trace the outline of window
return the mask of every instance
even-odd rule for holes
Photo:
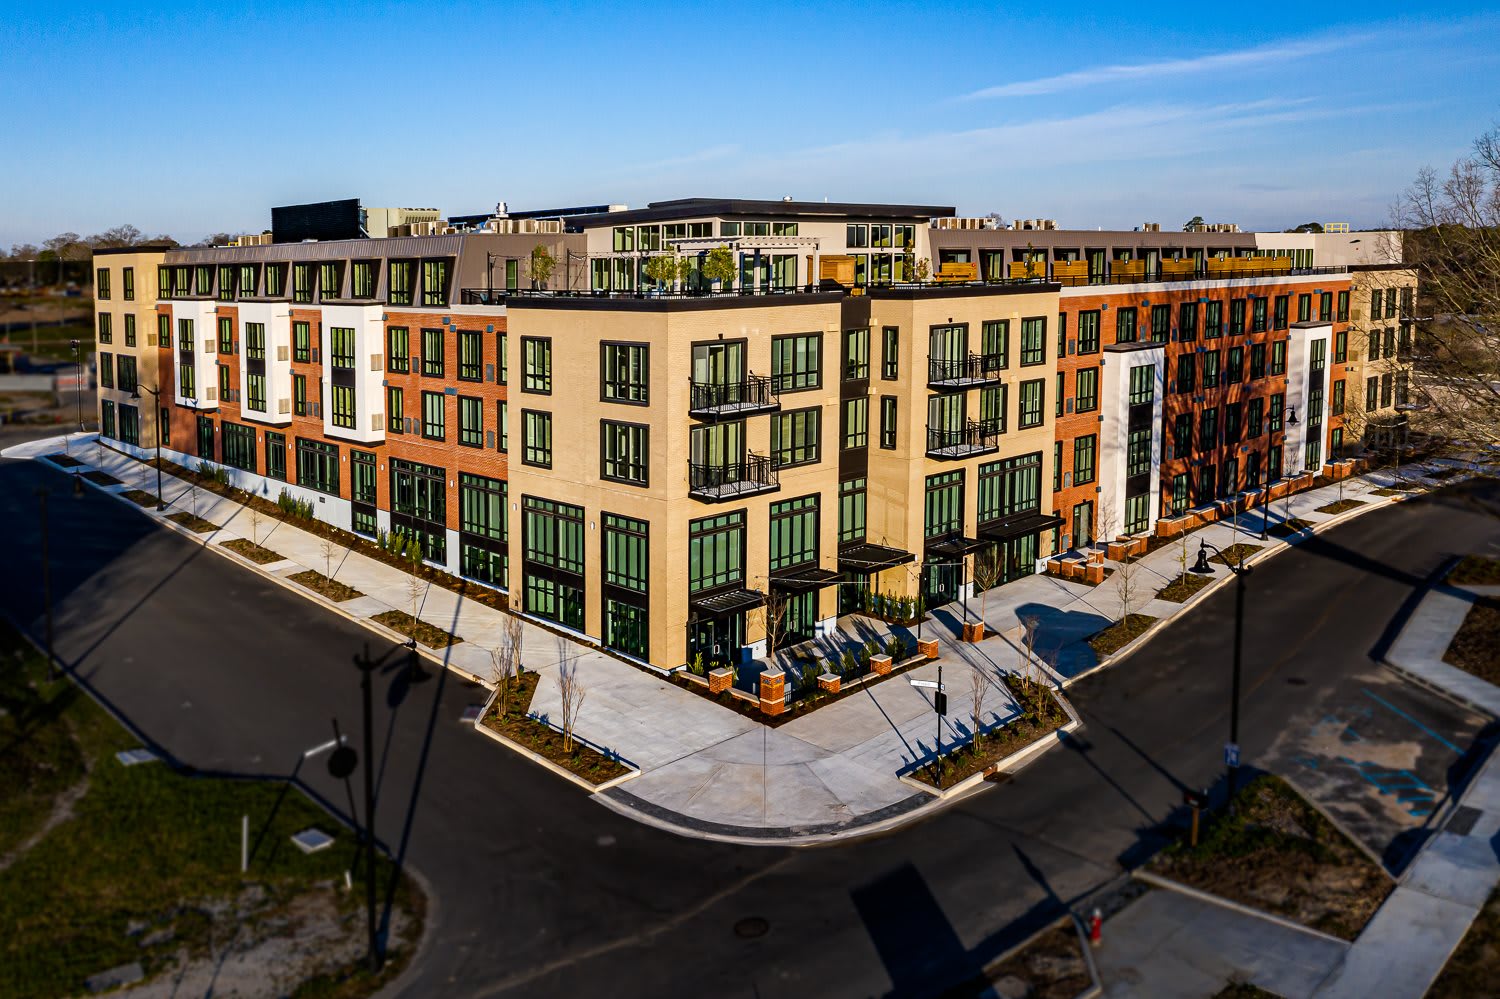
[[[233,320],[228,317],[219,317],[218,322],[217,352],[222,355],[232,354],[234,350],[233,333]]]
[[[1201,450],[1210,450],[1215,448],[1219,445],[1218,434],[1218,412],[1217,407],[1201,410],[1199,414],[1199,436],[1198,444]]]
[[[171,343],[171,317],[160,313],[157,317],[157,331],[155,345],[164,348],[170,347]]]
[[[1332,389],[1331,410],[1331,414],[1335,416],[1342,415],[1345,410],[1345,380],[1339,380],[1333,384]]]
[[[1284,406],[1284,394],[1279,393],[1271,395],[1268,407],[1268,418],[1267,422],[1269,431],[1273,433],[1281,431],[1283,426]]]
[[[648,363],[649,349],[646,344],[616,343],[603,343],[601,347],[601,397],[607,401],[643,405],[648,402],[648,384],[649,372]]]
[[[782,468],[815,463],[820,460],[820,408],[813,407],[774,415],[772,419],[772,455],[775,465]]]
[[[868,397],[843,400],[842,449],[847,450],[868,447]]]
[[[572,628],[581,629],[584,625],[584,511],[581,507],[524,496],[522,506],[524,576],[523,587],[523,605],[525,610]]]
[[[1319,309],[1319,317],[1320,321],[1327,322],[1332,321],[1334,296],[1332,292],[1324,292],[1320,294]],[[1389,314],[1394,315],[1394,303],[1392,303],[1392,307]]]
[[[422,436],[429,439],[443,440],[445,436],[445,395],[440,392],[423,391],[422,396]]]
[[[100,435],[107,438],[116,438],[117,434],[115,420],[116,404],[111,400],[101,400],[101,414]],[[81,482],[77,484],[81,487]]]
[[[1097,435],[1086,435],[1074,439],[1074,455],[1073,486],[1091,483],[1095,480],[1096,472]]]
[[[1392,406],[1394,401],[1393,388],[1393,381],[1391,373],[1386,373],[1380,376],[1381,380],[1380,404],[1381,408],[1386,408]]]
[[[648,522],[606,513],[603,518],[604,536],[602,546],[605,584],[644,594],[648,587]],[[633,645],[634,654],[646,655],[645,637],[642,633],[639,642]],[[618,643],[606,642],[613,647],[618,647]]]
[[[98,317],[98,339],[100,343],[108,344],[112,342],[112,315],[109,313],[101,313]]]
[[[1340,322],[1347,322],[1349,317],[1349,309],[1350,293],[1346,290],[1338,292],[1337,299],[1337,303],[1336,320]]]
[[[308,415],[307,381],[305,375],[294,374],[292,379],[294,392],[294,414],[300,416]]]
[[[819,519],[818,496],[812,495],[770,504],[769,509],[769,570],[775,572],[818,561],[818,535]]]
[[[133,267],[124,267],[122,270],[122,292],[123,300],[132,302],[135,298],[134,271]]]
[[[1096,310],[1079,312],[1078,323],[1077,354],[1097,353],[1100,349],[1100,312]]]
[[[109,300],[111,296],[110,277],[110,271],[106,268],[97,268],[96,275],[95,295],[98,300]]]
[[[1389,359],[1396,357],[1396,347],[1395,334],[1394,330],[1387,328],[1384,333],[1384,346],[1383,350],[1385,357]]]
[[[1233,384],[1243,381],[1244,373],[1244,348],[1240,346],[1230,347],[1227,353],[1225,377],[1226,383]]]
[[[1168,342],[1170,335],[1170,304],[1159,304],[1151,306],[1151,342]]]
[[[504,332],[498,332],[497,337],[497,382],[501,385],[508,385],[508,335]]]
[[[1172,458],[1181,459],[1189,457],[1192,449],[1192,413],[1180,413],[1174,418]]]
[[[1152,432],[1149,427],[1130,431],[1127,444],[1127,478],[1149,473],[1151,468],[1151,446]]]
[[[1129,405],[1137,405],[1150,403],[1154,400],[1155,378],[1155,365],[1147,365],[1131,366],[1129,380]]]
[[[410,370],[409,343],[409,330],[405,327],[387,327],[387,370],[396,373],[406,373]]]
[[[329,332],[330,338],[330,361],[333,367],[339,368],[350,369],[354,368],[355,346],[355,332],[354,328],[331,327]]]
[[[1173,515],[1183,514],[1189,507],[1189,477],[1187,473],[1178,473],[1173,478],[1169,512]]]
[[[413,263],[409,260],[392,260],[389,264],[389,277],[388,300],[391,305],[411,305],[413,301]]]
[[[265,431],[264,437],[266,476],[281,481],[286,481],[287,476],[286,455],[286,440],[285,435],[277,432]]]
[[[1076,374],[1075,385],[1075,410],[1080,413],[1096,410],[1099,404],[1098,397],[1099,371],[1097,367],[1079,369]]]
[[[322,262],[320,266],[320,283],[321,297],[325,299],[336,299],[341,297],[342,287],[342,265],[338,262]]]
[[[608,480],[643,486],[649,485],[649,428],[644,425],[617,422],[605,420],[601,422],[601,477]]]
[[[1131,343],[1136,341],[1137,309],[1133,307],[1121,307],[1116,312],[1116,343]]]
[[[1197,302],[1182,302],[1179,307],[1179,332],[1178,339],[1182,342],[1196,341],[1197,335],[1198,318],[1199,312]]]
[[[522,337],[521,341],[523,360],[523,391],[542,394],[550,394],[552,389],[552,341],[548,338]]]
[[[107,353],[99,353],[97,362],[100,387],[113,389],[115,372],[114,355]]]
[[[127,313],[124,317],[124,338],[125,346],[130,347],[135,347],[137,339],[136,332],[136,315]]]
[[[222,426],[223,454],[223,464],[254,473],[256,469],[256,430],[252,427],[226,422]]]
[[[772,339],[772,374],[775,390],[780,393],[819,388],[821,384],[821,333],[781,335]]]
[[[1044,420],[1043,411],[1045,381],[1041,379],[1020,382],[1019,390],[1020,395],[1018,424],[1021,430],[1042,425]]]
[[[502,452],[508,452],[508,402],[500,399],[497,403],[497,449]]]
[[[1041,473],[1041,451],[979,465],[979,494],[977,498],[977,521],[981,524],[1016,514],[1038,511],[1040,507]],[[1057,484],[1056,468],[1061,463],[1057,460],[1060,441],[1054,446],[1054,492]]]
[[[1271,350],[1271,366],[1270,371],[1272,375],[1285,375],[1287,362],[1287,340],[1272,341]]]
[[[899,327],[887,326],[882,328],[882,372],[881,377],[886,380],[894,380],[898,378],[899,372]]]
[[[1177,371],[1175,383],[1177,393],[1188,394],[1194,392],[1196,387],[1197,360],[1193,354],[1182,354],[1177,357]]]
[[[1145,493],[1126,497],[1125,505],[1124,528],[1125,534],[1137,534],[1146,530],[1149,524],[1149,494]]]
[[[306,321],[294,321],[292,325],[293,341],[293,361],[305,363],[310,362],[311,352],[311,343],[310,324]]]
[[[1247,401],[1247,437],[1252,439],[1260,436],[1263,430],[1263,417],[1264,399],[1256,397]]]
[[[688,572],[690,593],[743,584],[744,566],[745,515],[742,510],[689,522]]]
[[[1266,347],[1264,343],[1251,344],[1250,353],[1250,376],[1252,380],[1263,378],[1266,373]]]
[[[1378,377],[1372,376],[1366,380],[1366,384],[1364,402],[1366,408],[1371,409],[1378,408]]]
[[[1264,332],[1267,328],[1267,301],[1264,296],[1257,296],[1252,302],[1252,332]]]
[[[315,490],[337,496],[339,492],[339,450],[337,446],[325,442],[303,438],[296,438],[297,458],[297,479],[299,484]]]
[[[214,267],[206,265],[199,265],[194,268],[195,276],[195,288],[197,296],[212,296],[214,283],[213,279],[214,273]]]
[[[955,470],[927,476],[925,485],[924,536],[929,539],[962,532],[963,522],[963,470]]]
[[[120,353],[117,357],[118,376],[117,383],[118,390],[124,393],[135,393],[137,388],[137,357]]]
[[[458,380],[462,381],[477,382],[482,381],[482,331],[459,330],[457,334],[458,344]]]
[[[843,378],[847,381],[869,379],[869,354],[870,340],[868,328],[844,330],[844,369]]]
[[[1205,389],[1217,387],[1219,383],[1220,367],[1220,351],[1206,351],[1203,355],[1203,363],[1202,384]]]
[[[374,270],[374,263],[367,261],[356,261],[352,264],[351,277],[351,297],[358,299],[373,298],[375,289]]]
[[[483,476],[461,472],[458,477],[461,551],[460,570],[463,575],[496,586],[507,586],[508,509],[506,499],[506,485],[503,481]],[[611,518],[606,515],[605,554],[608,562],[611,540]]]
[[[839,482],[839,540],[841,544],[864,541],[866,537],[866,495],[867,481],[865,477],[857,477]]]
[[[986,435],[997,435],[1006,433],[1006,411],[1007,389],[1005,384],[985,386],[980,392],[980,416],[981,432]]]
[[[285,294],[285,265],[277,264],[266,264],[265,269],[265,296],[270,297],[279,297]]]
[[[388,431],[399,434],[404,432],[404,388],[396,386],[388,386],[386,391],[387,415],[387,423]]]
[[[1062,490],[1062,473],[1063,445],[1062,441],[1054,441],[1052,466],[1053,468],[1052,489],[1054,493]]]
[[[1246,309],[1246,301],[1242,298],[1232,298],[1230,303],[1229,335],[1242,335],[1245,331]]]
[[[423,328],[422,333],[422,375],[429,377],[443,377],[445,369],[445,330],[438,328]]]
[[[217,365],[218,379],[218,394],[220,401],[232,401],[231,370],[229,366],[221,363]]]
[[[483,400],[476,397],[459,396],[457,399],[460,431],[458,443],[463,446],[476,447],[483,447]]]
[[[1020,365],[1024,367],[1046,364],[1046,333],[1047,321],[1046,317],[1031,317],[1021,319]]]
[[[253,323],[247,322],[244,327],[245,339],[245,356],[247,360],[265,361],[265,328],[263,323]]]
[[[1315,372],[1320,372],[1326,369],[1327,359],[1327,339],[1319,338],[1310,342],[1310,371]]]
[[[299,303],[311,303],[313,296],[313,288],[314,278],[313,265],[309,263],[295,263],[292,268],[293,272],[293,300]]]
[[[353,429],[355,425],[355,389],[351,386],[333,384],[332,389],[332,412],[331,421],[333,426],[346,429]]]
[[[982,367],[985,372],[1004,370],[1009,367],[1008,357],[1009,341],[1009,320],[985,321],[981,327],[981,341]]]
[[[1241,438],[1242,420],[1242,411],[1241,404],[1237,402],[1224,405],[1224,439],[1226,444],[1238,444]]]
[[[1274,301],[1273,328],[1277,330],[1284,330],[1288,328],[1289,295],[1284,294],[1276,296]]]
[[[266,374],[252,371],[247,373],[247,389],[248,399],[247,408],[264,413],[267,412],[266,405]]]
[[[1311,317],[1311,302],[1312,296],[1309,294],[1299,294],[1298,299],[1298,314],[1297,322],[1303,322],[1310,321]]]
[[[547,468],[552,466],[552,414],[548,412],[522,410],[524,443],[522,459],[524,464]]]
[[[1215,300],[1206,303],[1205,312],[1205,326],[1204,335],[1205,339],[1219,338],[1222,334],[1222,302]]]
[[[427,306],[443,306],[448,304],[448,279],[449,265],[447,260],[423,260],[422,265],[422,305]]]

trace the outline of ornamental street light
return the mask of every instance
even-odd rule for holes
[[[162,411],[159,405],[160,389],[147,387],[146,391],[152,395],[155,408],[153,420],[156,430],[155,437],[157,484],[157,511],[161,512],[167,508],[163,498],[161,454],[162,434],[161,421]],[[140,400],[140,384],[138,380],[131,398],[136,401]]]
[[[1238,780],[1239,758],[1239,711],[1244,608],[1247,576],[1252,572],[1242,556],[1238,565],[1232,564],[1220,549],[1201,540],[1197,561],[1190,571],[1200,575],[1212,575],[1214,571],[1208,560],[1208,553],[1211,549],[1236,577],[1235,627],[1232,666],[1231,714],[1230,738],[1225,747],[1225,760],[1227,767],[1228,801],[1232,810]]]

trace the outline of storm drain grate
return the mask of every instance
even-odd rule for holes
[[[1482,814],[1479,810],[1468,806],[1458,806],[1450,817],[1445,826],[1445,830],[1456,835],[1468,835]]]
[[[733,929],[736,936],[746,939],[751,939],[763,936],[769,931],[769,924],[766,919],[759,917],[745,917],[735,923]]]

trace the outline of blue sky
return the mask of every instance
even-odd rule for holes
[[[485,211],[501,198],[518,208],[707,195],[955,204],[961,213],[1056,218],[1065,226],[1127,227],[1153,220],[1173,227],[1192,215],[1277,229],[1311,219],[1376,226],[1421,165],[1446,166],[1500,115],[1500,9],[1454,3],[1431,15],[1410,4],[1121,4],[1100,15],[1084,4],[582,4],[13,4],[0,1],[0,148],[0,246],[71,230],[86,234],[125,222],[191,242],[207,232],[265,228],[271,205],[358,195],[367,205],[433,206],[454,214]]]

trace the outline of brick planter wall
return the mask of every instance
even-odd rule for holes
[[[924,656],[929,659],[936,659],[939,653],[939,644],[937,640],[922,640],[917,643],[919,654]]]
[[[823,691],[836,694],[840,691],[841,683],[841,678],[837,675],[829,673],[825,673],[818,677],[818,681],[819,689]]]
[[[892,658],[888,655],[873,655],[870,660],[870,665],[872,673],[879,675],[889,675],[892,669]]]
[[[716,695],[729,689],[733,682],[733,671],[728,668],[720,668],[709,672],[709,687],[710,693]]]
[[[985,627],[983,622],[975,622],[971,623],[964,623],[963,628],[963,641],[972,643],[981,642],[984,638],[984,631]]]
[[[785,672],[776,668],[762,673],[759,682],[759,694],[760,708],[763,713],[771,715],[779,715],[785,711]]]

